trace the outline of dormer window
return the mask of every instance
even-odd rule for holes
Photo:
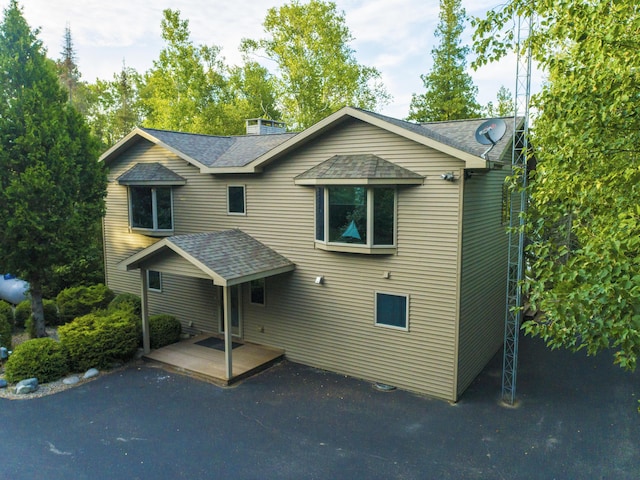
[[[118,183],[128,187],[129,221],[130,230],[150,236],[163,236],[172,235],[174,227],[173,214],[173,188],[185,184],[186,180],[169,169],[158,163],[141,164],[137,164],[118,178]]]

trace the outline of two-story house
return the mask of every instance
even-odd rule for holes
[[[503,343],[507,258],[504,181],[511,158],[513,119],[497,120],[499,135],[492,140],[484,119],[415,124],[347,106],[301,133],[286,133],[277,122],[262,121],[249,125],[253,134],[235,137],[201,135],[137,128],[100,157],[110,168],[104,233],[106,282],[114,291],[142,294],[145,313],[175,314],[188,334],[225,332],[225,340],[283,348],[289,360],[449,400],[456,401]],[[145,336],[148,351],[148,327]]]

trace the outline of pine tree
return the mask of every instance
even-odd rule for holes
[[[70,104],[58,78],[54,62],[46,58],[41,42],[28,25],[16,0],[11,0],[0,25],[0,271],[10,272],[29,282],[35,328],[37,337],[46,335],[42,303],[43,287],[57,266],[70,264],[95,240],[86,232],[91,232],[103,214],[106,189],[106,173],[103,165],[97,162],[97,145],[82,117]]]
[[[465,73],[466,63],[466,57],[469,51],[469,47],[459,45],[466,18],[466,12],[461,6],[461,0],[441,0],[439,22],[435,35],[441,38],[440,44],[432,50],[433,60],[433,67],[429,74],[421,76],[426,92],[422,94],[413,94],[407,119],[420,122],[452,120],[478,117],[480,112],[480,107],[476,100],[477,90],[469,74]]]

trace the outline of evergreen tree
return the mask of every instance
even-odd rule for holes
[[[56,266],[71,264],[93,240],[86,232],[91,232],[103,214],[106,189],[106,173],[103,165],[97,162],[97,145],[82,117],[67,101],[67,95],[61,87],[53,61],[47,59],[37,32],[30,29],[16,0],[11,0],[0,25],[0,271],[10,272],[29,282],[36,336],[46,336],[42,302],[43,288]]]
[[[469,47],[459,45],[466,18],[465,10],[461,6],[461,0],[440,0],[439,22],[435,35],[441,38],[440,44],[432,50],[433,66],[430,73],[421,76],[426,92],[421,94],[413,94],[407,119],[419,122],[452,120],[478,117],[481,109],[476,100],[477,90],[469,74],[465,72],[466,64],[466,57],[469,52]]]
[[[509,89],[504,86],[500,86],[496,96],[497,102],[495,106],[492,101],[487,104],[484,115],[488,117],[500,117],[513,116],[515,109],[515,105],[513,96]]]

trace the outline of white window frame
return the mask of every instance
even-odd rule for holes
[[[247,212],[246,191],[246,185],[242,184],[228,184],[227,187],[227,215],[240,216],[246,216]],[[230,212],[230,188],[242,188],[243,202],[243,212]]]
[[[129,226],[132,232],[133,231],[149,234],[170,235],[174,232],[174,212],[173,191],[173,187],[159,186],[135,185],[131,185],[127,188],[128,196],[129,218]],[[131,188],[147,188],[151,190],[152,200],[152,228],[133,226],[133,204],[131,192]],[[157,188],[169,188],[170,194],[171,225],[171,229],[162,229],[158,228]]]
[[[329,221],[329,189],[338,185],[318,185],[317,188],[323,188],[324,214],[323,229],[324,227],[324,240],[317,240],[317,216],[318,212],[317,201],[317,190],[314,189],[314,239],[316,248],[331,251],[338,251],[350,253],[383,254],[393,254],[397,252],[397,233],[398,211],[398,190],[396,186],[390,185],[386,185],[378,187],[370,186],[364,186],[367,193],[367,231],[366,236],[367,240],[367,244],[354,244],[342,242],[333,242],[329,241],[328,229]],[[394,199],[393,212],[394,216],[393,231],[393,245],[374,245],[374,190],[378,188],[394,189]],[[361,185],[339,185],[346,187],[364,187]]]
[[[162,292],[162,272],[153,270],[147,270],[147,290],[154,292]],[[159,288],[155,288],[151,286],[152,282],[151,281],[150,274],[153,273],[158,273]]]
[[[400,294],[392,292],[380,291],[374,291],[374,326],[379,327],[387,328],[395,330],[409,332],[410,310],[410,295],[406,294]],[[377,317],[378,313],[378,295],[385,295],[397,297],[405,297],[405,326],[403,327],[379,322]]]

